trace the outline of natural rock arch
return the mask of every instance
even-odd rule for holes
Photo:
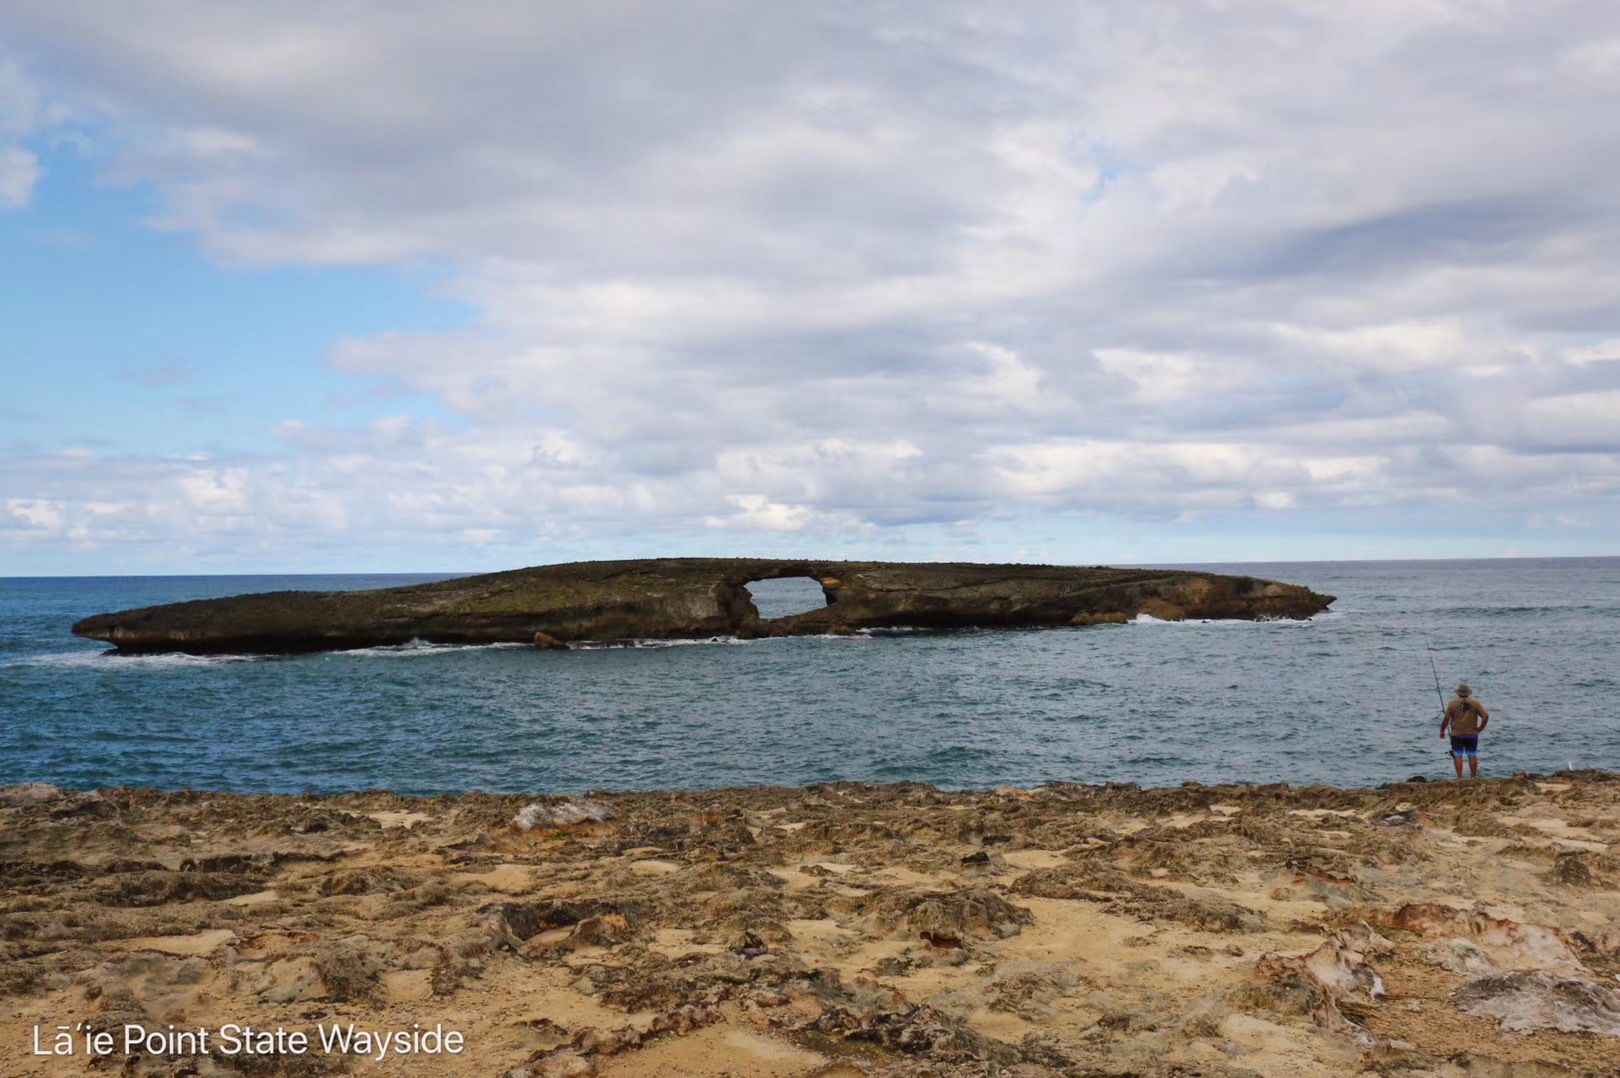
[[[795,616],[821,610],[831,604],[831,597],[817,577],[806,575],[771,577],[747,582],[744,587],[748,592],[761,620],[766,621]]]
[[[93,616],[74,624],[73,632],[129,652],[306,652],[426,641],[448,643],[532,642],[542,632],[560,643],[836,633],[899,626],[941,629],[1085,626],[1127,619],[1145,611],[1161,618],[1309,618],[1334,600],[1299,586],[1203,572],[1095,567],[693,558],[579,563],[545,566],[365,592],[281,592],[194,601]],[[747,584],[790,577],[807,577],[820,583],[827,605],[796,614],[765,619],[754,605]]]

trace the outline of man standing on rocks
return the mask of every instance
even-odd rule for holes
[[[1489,713],[1480,703],[1472,698],[1471,688],[1465,682],[1456,688],[1456,698],[1447,706],[1440,728],[1440,736],[1445,737],[1449,725],[1451,751],[1457,778],[1463,777],[1463,759],[1466,754],[1469,763],[1471,778],[1477,778],[1478,770],[1477,748],[1479,734],[1483,732],[1489,720]]]

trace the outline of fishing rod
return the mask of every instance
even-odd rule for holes
[[[1446,710],[1445,697],[1438,678],[1438,674],[1432,650],[1426,641],[1426,651],[1430,659],[1434,682],[1440,707],[1440,713],[1443,720]]]
[[[1432,648],[1425,638],[1425,648],[1431,663],[1431,668],[1440,708],[1440,714],[1442,725],[1442,733],[1444,733],[1444,726],[1446,711],[1445,697],[1440,685]],[[1447,755],[1451,757],[1452,753],[1448,748]]]

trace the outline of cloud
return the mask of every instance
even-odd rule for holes
[[[764,495],[732,495],[728,498],[737,508],[736,513],[725,517],[709,517],[706,522],[712,527],[750,529],[780,532],[802,532],[813,520],[816,514],[809,507],[768,501]]]
[[[1524,410],[1526,436],[1534,443],[1546,447],[1563,446],[1585,448],[1598,453],[1620,454],[1620,389],[1593,392],[1579,392],[1542,397],[1528,402]]]
[[[40,177],[41,171],[37,157],[30,150],[14,147],[0,147],[0,208],[13,209],[24,207],[30,202],[34,186]]]
[[[202,528],[308,544],[413,534],[457,543],[586,541],[685,529],[880,541],[885,529],[996,521],[1027,513],[1098,512],[1157,522],[1216,512],[1273,517],[1375,508],[1393,518],[1441,502],[1480,516],[1560,517],[1573,496],[1586,518],[1614,521],[1620,451],[1605,425],[1619,391],[1620,147],[1600,137],[1620,82],[1620,17],[1607,5],[1568,1],[1525,9],[1479,0],[1334,5],[1296,0],[1225,5],[859,4],[547,5],[491,0],[454,10],[405,5],[130,0],[118,21],[42,0],[14,0],[3,17],[60,97],[99,116],[114,179],[158,192],[158,227],[193,235],[226,266],[442,264],[445,294],[478,310],[476,324],[443,333],[391,333],[333,344],[335,366],[433,397],[452,418],[334,431],[289,416],[282,454],[190,466],[147,460],[61,499],[63,519],[112,535],[129,516],[73,507],[153,502],[143,534]],[[50,495],[51,458],[14,461],[19,498]]]
[[[21,209],[30,203],[33,191],[42,174],[42,169],[37,155],[23,143],[39,132],[51,120],[50,113],[40,93],[16,62],[0,55],[0,209]]]

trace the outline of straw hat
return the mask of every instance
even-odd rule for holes
[[[1460,697],[1467,697],[1471,695],[1471,688],[1465,683],[1461,683],[1456,689],[1456,694]]]

